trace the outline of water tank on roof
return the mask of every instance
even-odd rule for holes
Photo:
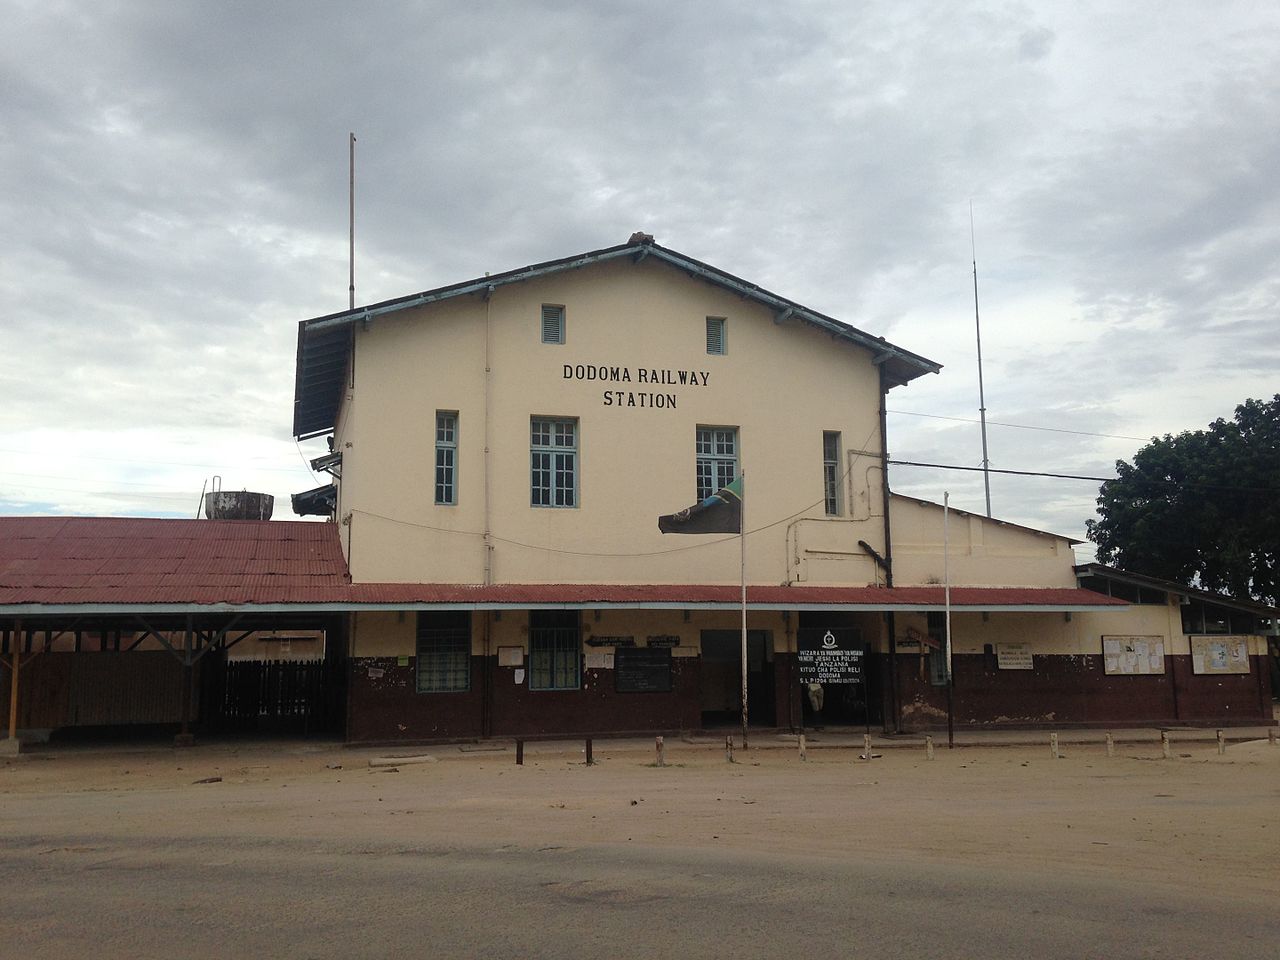
[[[240,491],[216,490],[205,494],[204,501],[205,516],[210,519],[247,520],[270,520],[273,512],[274,499],[272,495],[244,490]]]

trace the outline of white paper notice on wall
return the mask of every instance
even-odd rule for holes
[[[1165,673],[1165,655],[1164,638],[1157,636],[1132,636],[1102,635],[1104,672],[1109,675],[1157,675]]]
[[[587,669],[614,669],[614,654],[611,652],[604,652],[588,651],[585,655],[585,665]]]
[[[522,667],[513,671],[514,675],[514,682],[517,686],[523,684],[525,676],[525,671]]]
[[[498,660],[499,666],[510,667],[519,667],[523,665],[524,661],[524,651],[522,647],[516,646],[500,646],[498,649]]]
[[[996,645],[998,670],[1030,670],[1034,668],[1033,657],[1029,644],[1023,643],[1004,643]]]
[[[367,670],[367,676],[372,679],[382,678],[384,676],[385,672],[384,668],[378,667],[369,667]]]

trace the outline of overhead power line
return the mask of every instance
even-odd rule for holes
[[[1151,437],[1141,437],[1125,435],[1117,435],[1104,433],[1034,425],[1019,424],[987,420],[987,424],[1010,428],[1048,432],[1113,439],[1123,439],[1147,442]],[[892,414],[977,424],[981,421],[972,418],[930,414],[910,411],[892,410],[885,411]]]
[[[1193,489],[1280,494],[1280,487],[1237,486],[1200,483],[1163,477],[1139,476],[1131,478],[1149,483],[1162,483],[1173,486]],[[1043,471],[1027,471],[992,468],[988,472],[1018,476],[1076,480],[1100,483],[1118,482],[1120,478],[1114,477],[1102,477]],[[887,462],[892,465],[918,467],[932,469],[971,472],[983,472],[983,467],[978,466],[930,463],[890,459]]]

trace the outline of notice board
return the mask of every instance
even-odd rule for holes
[[[797,631],[797,663],[800,682],[857,686],[864,683],[864,662],[865,650],[858,631],[847,629],[831,629],[827,630],[804,628]]]
[[[1102,641],[1105,673],[1109,675],[1157,675],[1165,673],[1165,655],[1164,638],[1159,636],[1102,635]]]
[[[615,691],[620,693],[627,692],[635,693],[652,692],[668,693],[673,690],[671,648],[649,648],[623,647],[615,650],[614,661]]]
[[[1247,636],[1222,635],[1224,636],[1190,636],[1193,674],[1248,674],[1250,670],[1248,654],[1248,640]]]

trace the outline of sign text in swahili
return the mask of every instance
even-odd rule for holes
[[[852,631],[844,630],[829,630],[801,629],[797,634],[797,661],[800,683],[809,683],[852,685],[861,685],[864,681],[864,648]]]
[[[635,367],[616,365],[579,364],[562,364],[562,379],[604,383],[606,387],[601,394],[602,406],[665,409],[676,409],[679,395],[679,389],[653,389],[658,388],[705,388],[709,386],[710,371],[686,369]],[[628,387],[615,386],[623,384]]]

